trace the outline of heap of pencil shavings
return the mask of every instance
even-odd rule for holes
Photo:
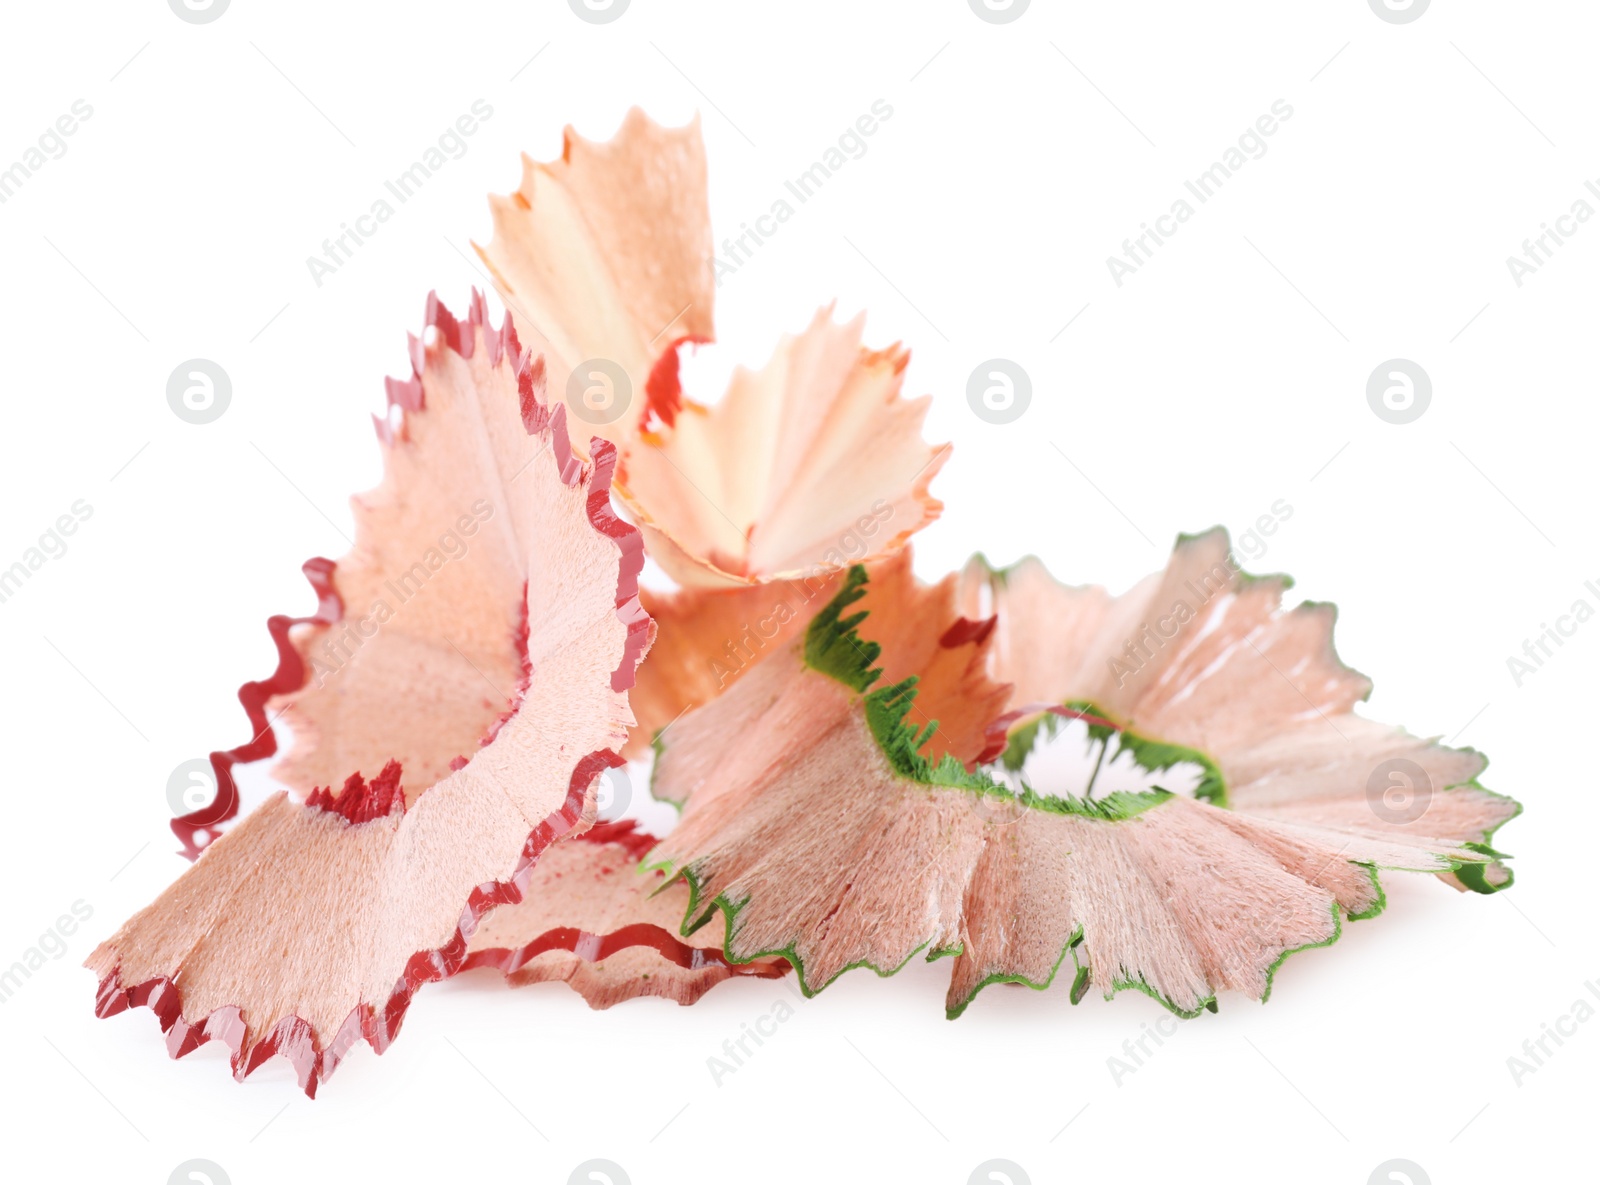
[[[568,133],[558,162],[526,164],[518,191],[492,201],[494,237],[480,252],[509,313],[497,328],[478,293],[459,320],[430,296],[407,379],[387,381],[382,484],[353,500],[356,540],[346,557],[306,563],[317,611],[269,621],[278,669],[241,689],[251,741],[211,755],[216,799],[172,824],[194,865],[92,953],[100,1016],[148,1005],[176,1056],[221,1039],[239,1079],[280,1053],[310,1095],[360,1040],[385,1050],[420,987],[477,968],[517,986],[562,980],[598,1009],[641,995],[690,1004],[730,977],[795,975],[808,996],[856,966],[891,974],[916,954],[952,956],[947,1012],[955,1017],[991,982],[1048,987],[1070,955],[1070,1000],[1136,987],[1183,1016],[1214,1007],[1224,988],[1264,1000],[1286,955],[1336,940],[1342,923],[1383,909],[1378,869],[1418,871],[1485,893],[1511,883],[1491,836],[1519,807],[1477,784],[1484,759],[1354,715],[1370,684],[1334,655],[1331,606],[1282,604],[1287,578],[1241,572],[1220,529],[1179,540],[1167,565],[1122,595],[1060,584],[1034,559],[997,571],[980,558],[931,585],[914,576],[909,538],[942,511],[927,489],[950,452],[921,438],[929,398],[902,397],[907,351],[863,346],[861,319],[839,324],[828,308],[708,406],[680,388],[679,349],[712,340],[714,291],[704,152],[698,125],[665,130],[635,110],[605,144]],[[679,807],[678,825],[659,838],[599,813],[600,786],[628,759],[654,762],[649,793]],[[237,771],[258,762],[282,788],[242,817]],[[646,556],[673,587],[640,587]]]

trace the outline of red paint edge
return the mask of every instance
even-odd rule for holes
[[[995,630],[999,615],[993,615],[985,619],[977,620],[960,617],[939,637],[940,648],[953,649],[966,645],[984,646]],[[1016,715],[1009,713],[991,722],[984,730],[985,746],[973,760],[969,768],[975,768],[997,759],[1007,746],[1009,728]]]
[[[269,723],[266,708],[272,698],[302,690],[310,673],[288,636],[297,625],[332,626],[342,619],[343,602],[334,584],[335,562],[320,556],[307,561],[302,568],[318,597],[318,608],[311,616],[294,618],[276,614],[266,623],[278,654],[278,665],[268,679],[244,684],[237,693],[252,728],[252,739],[242,746],[209,754],[217,791],[211,804],[169,822],[181,845],[180,853],[192,861],[222,834],[222,825],[237,816],[241,801],[232,772],[234,766],[275,756],[279,745]],[[544,393],[545,373],[542,355],[530,365],[523,357],[509,314],[499,331],[490,324],[484,294],[473,288],[466,323],[459,321],[432,291],[425,305],[423,333],[434,327],[446,345],[464,359],[471,359],[475,346],[475,330],[482,330],[490,364],[496,367],[508,352],[516,369],[524,421],[530,434],[545,430],[551,420],[547,410],[541,417],[533,412]],[[398,406],[404,414],[424,411],[422,372],[425,367],[425,351],[420,337],[407,333],[407,350],[413,371],[408,379],[385,378],[387,416]],[[405,422],[374,415],[375,434],[386,449],[405,437]]]
[[[1129,730],[1127,725],[1096,714],[1055,704],[1033,703],[1009,710],[996,720],[991,729],[999,729],[1003,735],[1018,721],[1028,717],[1049,713],[1071,720],[1081,720],[1091,725],[1107,727],[1120,733]]]
[[[414,953],[381,1009],[362,1003],[354,1008],[325,1049],[320,1047],[308,1023],[297,1016],[284,1017],[252,1047],[244,1047],[245,1024],[238,1006],[223,1006],[196,1023],[182,1016],[181,991],[170,977],[158,977],[124,988],[117,967],[97,986],[95,1013],[104,1019],[133,1007],[150,1007],[166,1036],[169,1056],[181,1057],[213,1039],[229,1045],[234,1078],[240,1082],[274,1055],[289,1059],[302,1089],[310,1098],[359,1040],[365,1039],[379,1055],[394,1041],[416,990],[458,972],[465,961],[468,941],[483,916],[495,906],[520,902],[539,854],[578,823],[589,787],[603,769],[626,764],[618,752],[606,749],[589,753],[574,766],[565,803],[528,834],[518,863],[506,880],[478,885],[463,907],[454,936],[440,948]],[[638,579],[644,560],[642,533],[616,516],[610,508],[610,482],[617,455],[614,446],[597,438],[591,442],[593,462],[588,470],[573,457],[562,405],[546,415],[558,473],[569,487],[590,481],[586,510],[592,528],[613,541],[621,554],[614,609],[628,628],[623,656],[611,679],[613,691],[631,689],[654,625],[638,601]],[[473,328],[482,328],[492,363],[508,351],[519,373],[532,371],[530,361],[520,348],[508,313],[498,334],[486,322],[486,303],[474,289],[466,332],[432,292],[428,299],[425,324],[438,328],[443,342],[464,358],[471,356]],[[294,658],[299,687],[304,681],[303,665],[287,641],[288,619],[273,618],[283,621],[279,674],[283,673],[285,648]],[[420,378],[423,355],[420,341],[412,339],[413,376]],[[268,757],[277,746],[268,727],[250,745],[270,739],[259,755]],[[229,810],[216,821],[237,813],[237,792]],[[310,561],[322,565],[331,577],[332,561]]]
[[[181,844],[180,853],[192,861],[222,833],[222,825],[237,815],[241,799],[231,771],[235,765],[252,763],[275,755],[279,746],[267,716],[266,706],[272,698],[303,688],[309,671],[289,637],[295,626],[309,625],[332,626],[342,618],[343,603],[333,583],[335,561],[316,556],[301,567],[318,598],[317,610],[307,617],[272,616],[266,624],[278,654],[278,666],[266,680],[244,683],[237,693],[253,732],[252,740],[227,751],[215,751],[209,754],[217,795],[209,805],[171,820],[169,825]]]
[[[492,968],[509,977],[537,956],[554,950],[566,951],[591,962],[599,962],[624,949],[647,945],[664,959],[688,971],[722,966],[732,975],[771,979],[780,978],[789,971],[789,964],[783,959],[756,960],[746,963],[732,963],[716,948],[697,948],[684,943],[674,933],[649,923],[633,923],[601,936],[572,927],[554,927],[518,948],[488,948],[468,954],[458,971]],[[638,829],[635,819],[596,823],[591,829],[566,841],[620,847],[634,860],[641,859],[660,842],[658,838]]]
[[[653,948],[662,958],[688,971],[717,967],[725,968],[734,976],[775,979],[789,973],[789,965],[784,959],[758,960],[747,963],[730,963],[717,949],[691,947],[666,930],[648,923],[634,923],[604,935],[595,935],[574,928],[558,927],[546,932],[526,945],[515,949],[495,948],[472,952],[459,970],[493,968],[509,977],[538,955],[557,950],[573,953],[589,962],[599,962],[624,949],[645,946]]]
[[[645,406],[639,420],[639,427],[647,432],[673,428],[683,404],[683,394],[680,375],[680,348],[686,344],[700,345],[712,342],[709,336],[690,334],[675,338],[658,358],[647,377]]]

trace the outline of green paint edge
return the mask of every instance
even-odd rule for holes
[[[1040,796],[1027,787],[1019,795],[997,784],[980,771],[969,772],[948,754],[934,764],[918,752],[919,733],[903,721],[916,695],[916,676],[871,692],[882,671],[873,665],[882,652],[878,644],[861,638],[856,630],[868,615],[864,610],[845,618],[843,611],[864,596],[868,575],[863,564],[851,567],[843,587],[807,628],[804,664],[861,694],[870,728],[896,774],[929,786],[970,791],[1016,801],[1029,808],[1114,822],[1134,817],[1174,796],[1168,791],[1116,792],[1097,803]],[[693,862],[677,869],[671,860],[651,861],[647,855],[640,863],[641,871],[664,871],[668,883],[681,876],[689,885],[690,901],[679,933],[689,937],[721,911],[726,924],[725,955],[734,963],[781,956],[794,968],[800,990],[807,999],[818,994],[848,971],[866,967],[883,979],[896,974],[932,942],[919,943],[899,964],[885,968],[867,959],[846,965],[820,985],[810,986],[795,945],[745,953],[734,948],[735,919],[749,900],[735,902],[722,893],[707,902]],[[1053,983],[1068,953],[1073,955],[1075,973],[1069,996],[1075,1005],[1088,993],[1090,970],[1075,954],[1083,939],[1081,925],[1065,943],[1047,978],[1039,982],[1020,975],[995,974],[980,980],[964,998],[946,1009],[947,1019],[959,1018],[984,987],[997,982],[1019,983],[1041,992]],[[1184,1009],[1141,980],[1114,980],[1106,1000],[1127,989],[1141,992],[1185,1020],[1219,1008],[1216,994],[1199,1001],[1194,1009]],[[1476,892],[1496,892],[1509,887],[1514,877],[1508,867],[1505,883],[1490,886],[1484,878],[1485,863],[1444,860],[1445,868],[1396,871],[1450,872]],[[1295,953],[1334,945],[1344,932],[1337,899],[1332,904],[1334,931],[1323,940],[1285,949],[1266,970],[1261,1004],[1270,998],[1277,971]],[[1520,802],[1486,788],[1475,779],[1444,790],[1468,787],[1510,802],[1517,808],[1478,841],[1460,845],[1494,859],[1503,856],[1487,843],[1498,829],[1522,813]],[[1382,913],[1388,903],[1374,863],[1349,861],[1367,870],[1375,894],[1372,907],[1345,915],[1348,921],[1366,920]],[[1155,749],[1193,753],[1208,771],[1217,767],[1201,753],[1134,736]],[[963,953],[960,946],[928,949],[926,962]],[[665,750],[659,730],[651,740],[658,764]],[[1254,577],[1240,571],[1246,580],[1275,579],[1292,588],[1288,576]],[[924,744],[936,722],[919,735]],[[1179,536],[1179,544],[1197,536]],[[1218,788],[1226,801],[1225,783]]]

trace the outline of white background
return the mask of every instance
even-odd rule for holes
[[[613,25],[584,24],[562,1],[344,5],[238,0],[212,25],[184,24],[160,1],[9,7],[0,88],[0,168],[82,98],[94,115],[0,210],[6,411],[0,441],[0,566],[9,565],[78,498],[94,515],[0,612],[8,778],[0,964],[10,965],[79,898],[94,916],[0,1011],[9,1176],[164,1182],[179,1162],[203,1156],[245,1182],[450,1179],[564,1182],[580,1160],[613,1159],[636,1185],[699,1180],[964,1182],[986,1158],[1014,1160],[1033,1180],[1365,1181],[1381,1161],[1409,1158],[1435,1183],[1542,1179],[1590,1149],[1600,1024],[1584,1025],[1518,1086],[1506,1062],[1600,978],[1586,843],[1594,828],[1594,667],[1600,623],[1587,624],[1518,688],[1505,661],[1600,578],[1593,521],[1595,222],[1518,288],[1504,261],[1599,178],[1593,5],[1439,0],[1415,24],[1386,24],[1364,3],[1060,4],[1037,0],[1015,24],[989,25],[960,0],[769,5],[638,1]],[[754,364],[823,302],[869,311],[868,342],[911,345],[908,391],[935,395],[927,433],[957,447],[935,488],[948,510],[917,542],[918,570],[935,577],[980,547],[998,562],[1036,551],[1062,579],[1123,587],[1162,563],[1173,535],[1222,522],[1238,535],[1280,498],[1294,509],[1253,569],[1292,572],[1303,596],[1338,602],[1341,655],[1377,680],[1368,714],[1489,753],[1487,781],[1528,808],[1500,834],[1520,881],[1501,897],[1460,896],[1432,878],[1390,876],[1388,912],[1284,966],[1268,1006],[1228,997],[1117,1084],[1106,1060],[1166,1013],[1137,993],[1070,1007],[1064,990],[992,989],[954,1024],[942,1018],[948,964],[916,965],[892,981],[856,971],[808,1003],[735,1075],[714,1086],[706,1060],[787,994],[771,982],[728,983],[691,1009],[643,1000],[595,1014],[562,986],[510,992],[478,977],[423,991],[388,1055],[358,1049],[310,1103],[280,1060],[236,1086],[219,1045],[170,1062],[149,1011],[95,1021],[87,951],[180,872],[164,789],[175,764],[245,739],[235,687],[272,669],[265,617],[313,607],[299,562],[346,550],[347,497],[379,474],[370,421],[433,287],[458,311],[484,279],[467,244],[491,233],[484,194],[517,185],[520,151],[554,157],[564,123],[605,138],[634,103],[666,123],[703,116],[718,242],[770,204],[879,98],[895,109],[877,136],[718,292],[719,342],[688,367],[691,394],[712,399],[734,360]],[[320,289],[304,263],[480,97],[495,111],[456,159]],[[1268,146],[1120,289],[1104,262],[1280,98],[1295,110]],[[967,374],[996,355],[1026,367],[1035,393],[1023,419],[994,427],[968,410]],[[217,360],[233,379],[230,410],[198,428],[167,409],[167,374],[191,356]],[[1366,376],[1396,355],[1424,366],[1435,393],[1421,420],[1396,427],[1368,409]]]

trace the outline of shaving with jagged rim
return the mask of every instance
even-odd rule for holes
[[[909,539],[941,513],[928,487],[950,453],[921,437],[930,398],[903,395],[908,350],[864,345],[863,317],[837,322],[829,306],[709,405],[687,397],[679,351],[714,338],[708,178],[699,124],[664,129],[635,108],[610,142],[566,132],[559,160],[525,163],[519,188],[490,202],[495,235],[479,252],[508,311],[497,329],[478,293],[460,320],[430,296],[407,378],[389,380],[376,428],[385,463],[381,485],[352,499],[356,540],[347,556],[306,562],[315,610],[269,620],[277,669],[240,689],[250,740],[212,755],[216,800],[171,823],[193,867],[91,953],[100,1016],[150,1007],[175,1058],[215,1039],[228,1046],[236,1079],[281,1054],[310,1095],[360,1041],[386,1050],[421,986],[459,974],[516,988],[563,983],[598,1010],[643,997],[689,1006],[717,985],[794,973],[808,996],[854,967],[891,975],[915,956],[952,959],[946,1014],[958,1017],[991,982],[1045,988],[1068,966],[1071,1001],[1135,988],[1187,1017],[1231,991],[1264,1001],[1283,960],[1384,909],[1380,871],[1429,872],[1457,888],[1494,893],[1513,880],[1493,836],[1521,807],[1479,783],[1484,758],[1355,714],[1372,685],[1335,655],[1331,605],[1283,605],[1289,579],[1245,573],[1220,529],[1180,538],[1167,565],[1122,594],[1059,583],[1035,558],[997,569],[980,556],[933,584],[917,578]],[[597,822],[597,779],[626,759],[653,759],[650,794],[678,809],[677,826],[653,836],[631,819]],[[242,818],[238,771],[269,764],[278,790]],[[640,588],[646,553],[671,584]]]
[[[596,440],[589,464],[572,454],[564,408],[545,403],[542,369],[521,347],[509,322],[500,330],[485,323],[481,298],[463,323],[430,298],[427,340],[414,340],[402,416],[384,433],[385,482],[357,503],[357,539],[351,554],[333,568],[347,607],[371,612],[378,629],[339,668],[295,693],[302,729],[286,761],[290,779],[317,783],[330,769],[347,771],[337,783],[314,784],[302,801],[281,790],[211,845],[182,877],[95,950],[87,962],[102,977],[96,1011],[106,1016],[140,1004],[156,1011],[174,1057],[210,1040],[225,1041],[240,1079],[277,1053],[288,1058],[309,1095],[362,1038],[381,1051],[393,1040],[416,989],[458,971],[477,921],[493,906],[520,901],[536,859],[556,839],[593,821],[595,779],[617,756],[632,722],[626,694],[654,631],[636,596],[643,539],[610,511],[611,444]],[[407,701],[439,682],[465,705],[436,721]],[[313,650],[320,622],[292,643]],[[384,614],[355,597],[389,595]]]
[[[660,747],[653,788],[685,806],[682,820],[648,859],[690,885],[684,932],[716,920],[726,924],[728,958],[786,957],[812,993],[855,966],[890,975],[916,954],[954,959],[946,1010],[958,1016],[985,984],[1004,981],[1046,987],[1069,955],[1075,968],[1072,995],[1135,988],[1190,1016],[1228,990],[1265,1000],[1277,966],[1294,951],[1333,943],[1345,918],[1371,917],[1383,907],[1379,868],[1444,873],[1477,888],[1498,880],[1492,834],[1518,807],[1474,782],[1482,759],[1355,716],[1349,709],[1368,685],[1332,655],[1331,614],[1317,606],[1280,609],[1281,581],[1248,579],[1227,563],[1223,533],[1180,541],[1169,568],[1123,600],[1083,595],[1102,612],[1096,622],[1039,620],[1002,593],[981,628],[963,629],[954,603],[971,608],[971,577],[943,598],[910,584],[873,606],[870,572],[859,566],[797,645],[764,661],[721,697],[687,714]],[[1063,703],[1015,705],[1015,689],[994,676],[1033,660],[1053,636],[1093,634],[1095,652],[1119,654],[1150,610],[1207,574],[1221,583],[1125,685],[1090,662],[1091,684],[1055,684]],[[1037,724],[1043,715],[1089,723],[1157,777],[1183,760],[1202,769],[1205,794],[1153,787],[1084,794],[1085,787],[1008,782],[999,766],[1026,767],[1026,749],[1049,738]],[[1374,810],[1368,773],[1395,758],[1416,764],[1433,788],[1420,814]],[[992,768],[970,758],[971,742],[998,699],[1024,753]],[[930,649],[909,666],[896,652],[909,634],[960,642]],[[1325,701],[1308,707],[1274,662]]]

